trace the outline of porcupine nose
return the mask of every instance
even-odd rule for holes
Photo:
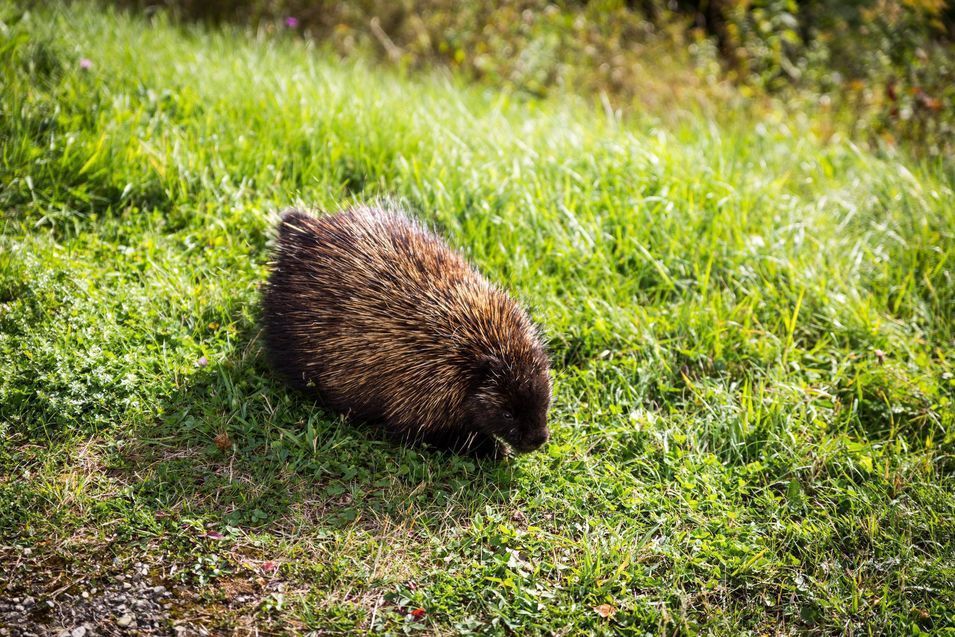
[[[534,450],[542,446],[549,439],[549,433],[547,429],[531,432],[524,440],[524,447],[529,450]]]

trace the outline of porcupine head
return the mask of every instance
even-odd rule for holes
[[[551,390],[547,356],[535,333],[531,339],[530,347],[510,356],[488,353],[479,356],[476,380],[473,390],[462,405],[469,430],[482,432],[502,440],[518,453],[530,452],[542,446],[549,438],[547,415],[551,398]]]

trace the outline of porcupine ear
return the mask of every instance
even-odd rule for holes
[[[503,365],[502,360],[491,354],[482,354],[477,357],[474,379],[475,388],[487,385],[489,380],[498,375]]]

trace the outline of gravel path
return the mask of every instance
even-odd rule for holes
[[[30,549],[0,549],[0,556],[4,556],[6,576],[0,579],[0,637],[54,636],[59,637],[92,637],[114,635],[200,635],[209,633],[200,627],[177,625],[170,615],[176,601],[175,592],[151,578],[148,566],[138,562],[127,567],[114,563],[99,572],[82,573],[75,563],[66,566],[60,559],[34,560]]]

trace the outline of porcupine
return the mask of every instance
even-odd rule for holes
[[[271,365],[295,387],[315,394],[323,404],[356,420],[379,424],[402,437],[465,453],[499,456],[507,450],[499,442],[519,453],[533,451],[548,440],[547,414],[551,398],[548,358],[540,334],[526,312],[499,287],[492,284],[440,238],[393,206],[365,205],[321,217],[293,209],[281,214],[271,272],[263,297],[263,323],[267,355]]]

